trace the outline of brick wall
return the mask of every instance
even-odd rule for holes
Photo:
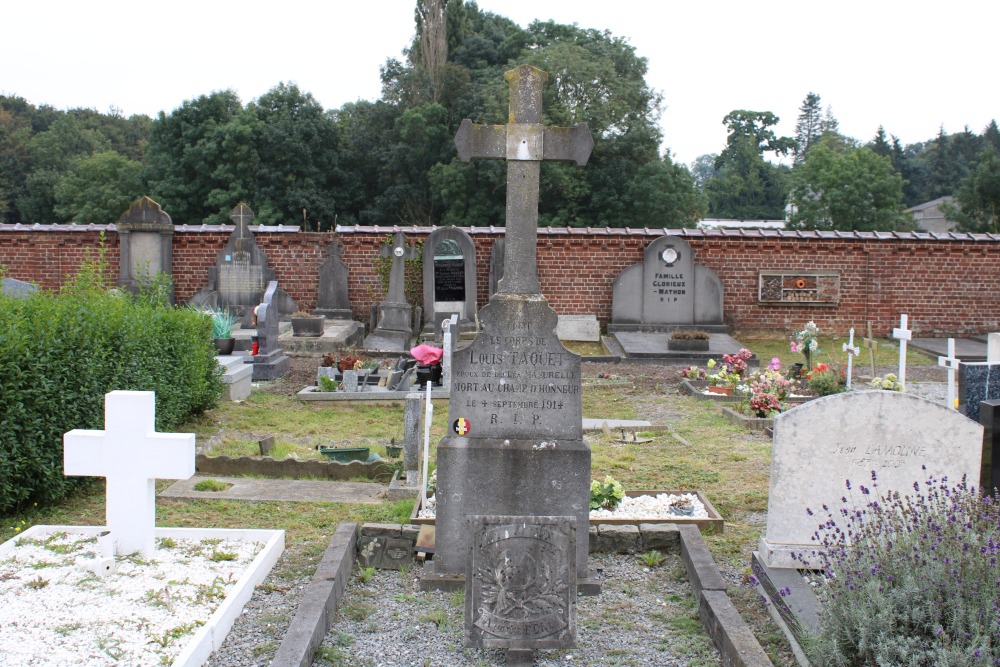
[[[725,322],[738,330],[794,331],[810,318],[826,331],[846,332],[851,325],[861,330],[869,319],[876,334],[886,334],[898,321],[901,312],[909,313],[910,325],[918,335],[979,333],[1000,330],[1000,236],[953,234],[804,233],[739,230],[676,230],[694,249],[695,261],[716,270],[723,284]],[[610,321],[612,283],[622,270],[641,261],[643,249],[666,230],[539,229],[538,246],[539,278],[543,293],[558,313],[595,313],[603,325]],[[383,240],[394,230],[387,228],[340,228],[337,233],[306,233],[284,228],[254,228],[256,242],[264,250],[283,288],[307,311],[315,306],[319,268],[331,241],[336,238],[346,247],[342,258],[350,268],[349,291],[355,318],[366,322],[370,305],[382,299],[381,285],[373,261]],[[86,251],[97,249],[102,229],[106,238],[106,255],[114,280],[118,272],[118,238],[113,226],[74,227],[70,226],[32,227],[0,225],[0,261],[10,277],[37,282],[44,288],[57,289],[78,267]],[[226,242],[232,227],[178,227],[172,239],[177,300],[184,301],[207,283],[207,271]],[[834,271],[840,274],[840,300],[837,306],[798,304],[767,305],[757,302],[758,271],[794,271],[806,270]],[[490,254],[503,229],[470,228],[476,247],[478,301],[481,308],[487,301]],[[423,240],[430,228],[402,228],[411,240]]]

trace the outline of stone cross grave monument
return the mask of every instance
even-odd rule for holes
[[[505,73],[510,89],[509,125],[482,126],[463,120],[455,140],[460,159],[491,158],[507,160],[506,246],[504,272],[497,291],[480,314],[483,329],[471,344],[454,355],[448,424],[450,431],[438,447],[437,529],[433,576],[466,576],[466,599],[485,602],[467,607],[465,645],[507,649],[508,664],[527,664],[532,648],[570,647],[576,642],[574,603],[578,580],[587,580],[590,465],[590,451],[582,436],[580,358],[564,348],[555,335],[556,315],[541,294],[537,276],[536,247],[540,165],[542,160],[570,160],[585,166],[594,143],[585,123],[572,128],[542,127],[542,89],[548,75],[526,64]],[[543,610],[527,604],[531,596],[558,588],[551,598],[553,607]],[[497,586],[519,600],[496,603]],[[509,566],[493,571],[492,578],[479,576],[501,561]]]
[[[106,521],[117,555],[139,552],[144,558],[151,558],[154,552],[155,506],[155,479],[187,479],[195,474],[195,434],[157,433],[155,429],[155,393],[147,391],[112,391],[105,396],[105,431],[73,429],[64,435],[64,471],[66,475],[103,476],[107,480]]]
[[[378,306],[378,318],[376,328],[365,340],[364,345],[365,349],[401,352],[408,350],[412,332],[411,306],[405,299],[405,260],[419,258],[419,252],[407,243],[405,235],[401,232],[395,232],[392,243],[381,248],[380,255],[391,259],[391,263],[388,292],[385,301]]]

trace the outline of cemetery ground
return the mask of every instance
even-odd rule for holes
[[[776,665],[795,665],[792,653],[749,582],[751,552],[756,548],[766,520],[771,443],[769,437],[732,426],[719,415],[719,406],[677,393],[680,366],[635,363],[583,364],[583,415],[590,418],[643,419],[652,422],[641,443],[619,443],[620,433],[589,433],[594,479],[612,475],[628,490],[701,490],[726,520],[723,534],[705,534],[706,542],[727,584],[730,598]],[[254,502],[220,499],[157,499],[158,526],[285,529],[287,549],[276,567],[257,591],[222,649],[227,658],[210,665],[266,665],[273,656],[331,536],[341,522],[408,523],[412,500],[371,504],[308,502]],[[260,383],[246,402],[223,404],[177,430],[196,432],[199,448],[212,441],[214,453],[255,454],[259,438],[275,435],[276,454],[311,458],[316,445],[369,446],[382,455],[391,437],[402,443],[403,405],[339,405],[324,407],[296,400],[294,394],[314,379],[319,357],[294,357],[291,372],[279,381]],[[606,566],[609,573],[618,572],[630,583],[605,585],[605,595],[581,603],[579,626],[612,635],[636,624],[655,626],[665,648],[683,661],[669,664],[717,665],[719,660],[698,620],[697,610],[679,557],[673,556],[644,576],[639,555],[615,557]],[[348,600],[316,657],[316,665],[379,664],[348,661],[356,634],[381,601],[415,598],[423,611],[407,621],[413,634],[442,633],[446,640],[459,645],[464,603],[454,594],[420,594],[415,582],[419,565],[402,572],[380,571],[362,586],[357,575],[349,590],[361,589],[362,600]],[[101,524],[104,519],[104,482],[100,479],[52,508],[27,508],[17,515],[0,517],[0,542],[35,524]],[[740,336],[765,365],[775,355],[785,366],[802,358],[789,352],[784,338]],[[943,383],[946,373],[932,358],[910,350],[907,374],[909,383]],[[662,608],[649,610],[631,602],[636,577],[647,576],[664,596]],[[896,372],[896,349],[879,342],[876,373]],[[445,431],[447,403],[438,402],[431,431],[431,455]],[[605,654],[603,664],[634,665],[628,647]],[[856,383],[868,373],[866,350],[855,365]],[[821,350],[840,350],[843,340],[821,340]],[[814,362],[836,361],[842,354],[821,355]],[[160,491],[173,482],[158,481]]]

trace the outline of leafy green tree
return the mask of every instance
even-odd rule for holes
[[[771,152],[778,156],[787,155],[795,146],[795,140],[788,137],[778,137],[771,128],[780,121],[772,112],[737,110],[727,115],[723,121],[729,128],[726,148],[714,163],[719,175],[708,182],[709,213],[712,217],[742,219],[783,219],[785,202],[788,194],[787,169],[770,163],[763,158],[764,152]]]
[[[668,152],[661,161],[647,163],[640,168],[626,189],[626,199],[632,204],[626,216],[630,226],[641,227],[694,228],[705,215],[707,208],[707,198],[695,185],[694,180],[686,167],[672,162]]]
[[[55,188],[56,214],[79,224],[110,224],[117,221],[121,214],[127,210],[131,202],[142,195],[142,164],[112,151],[105,151],[78,159],[70,172],[61,177]]]
[[[982,153],[975,171],[962,183],[956,195],[956,199],[960,207],[944,206],[947,217],[958,222],[959,231],[978,233],[1000,233],[1000,156],[990,145]]]
[[[696,158],[692,163],[690,168],[690,172],[699,190],[704,191],[709,181],[719,175],[717,170],[715,164],[720,155],[717,154],[705,154]]]
[[[793,188],[789,199],[793,210],[787,226],[792,229],[857,231],[888,231],[905,227],[907,218],[902,213],[902,178],[893,170],[891,159],[877,155],[871,148],[838,149],[832,141],[826,140],[813,147],[805,162],[796,168],[792,175]]]
[[[884,157],[891,157],[893,151],[892,146],[889,142],[883,126],[880,125],[875,136],[868,146],[874,152],[878,155]]]

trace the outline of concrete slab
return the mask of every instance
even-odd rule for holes
[[[374,504],[382,502],[382,496],[386,490],[386,485],[376,483],[305,480],[271,479],[236,477],[207,477],[197,475],[186,480],[182,480],[170,486],[158,495],[162,498],[209,498],[233,500],[265,501],[314,502],[336,502]],[[232,484],[230,488],[224,491],[195,491],[194,487],[200,480],[211,479]]]
[[[675,351],[667,349],[670,333],[618,331],[613,336],[627,359],[649,359],[664,360],[669,362],[701,364],[710,359],[720,359],[725,354],[735,354],[745,346],[726,333],[710,333],[709,348],[707,352]],[[750,363],[756,363],[756,355]]]
[[[602,430],[605,424],[611,429],[619,429],[623,428],[628,429],[647,427],[651,426],[651,422],[643,420],[625,420],[605,419],[583,418],[582,421],[583,430],[587,431]]]
[[[985,337],[981,338],[955,338],[956,356],[962,361],[967,363],[974,362],[985,362],[987,357],[987,345]],[[909,346],[934,357],[947,356],[947,338],[914,338],[909,341]],[[864,352],[858,359],[865,359]]]
[[[283,349],[286,354],[320,354],[332,353],[346,347],[359,346],[364,342],[364,325],[360,322],[348,320],[326,320],[324,324],[324,332],[322,336],[316,337],[294,337],[290,328],[279,335],[279,347]]]

